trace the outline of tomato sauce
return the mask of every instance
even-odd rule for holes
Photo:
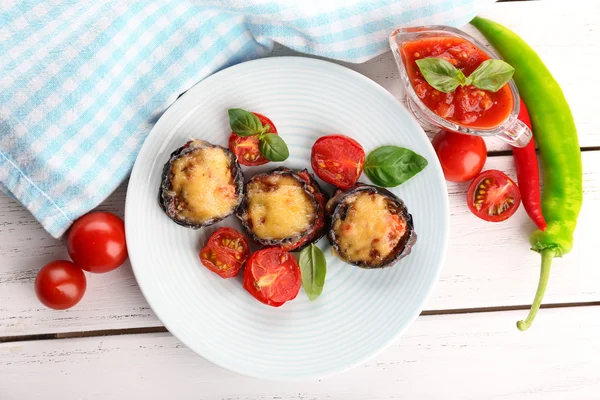
[[[443,93],[435,89],[427,83],[416,64],[416,60],[431,57],[443,58],[453,64],[456,68],[461,69],[466,76],[470,75],[481,63],[490,58],[486,53],[465,39],[454,37],[432,37],[403,43],[401,49],[402,57],[411,83],[417,95],[427,107],[444,119],[458,124],[481,129],[493,128],[501,124],[511,113],[513,106],[513,97],[508,83],[497,92],[491,92],[479,89],[471,85],[457,88],[454,92]]]

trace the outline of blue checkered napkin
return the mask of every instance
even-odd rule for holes
[[[0,186],[27,207],[52,236],[59,237],[75,219],[98,205],[128,176],[145,137],[162,112],[183,92],[218,69],[265,54],[278,42],[299,51],[351,62],[362,62],[387,50],[387,37],[393,28],[400,25],[442,24],[461,26],[470,20],[481,8],[495,0],[350,0],[344,1],[302,0],[212,0],[115,1],[33,0],[1,0],[0,5]]]

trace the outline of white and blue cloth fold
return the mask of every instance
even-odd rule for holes
[[[61,236],[75,219],[97,206],[128,176],[144,139],[161,114],[182,92],[217,70],[269,53],[275,41],[301,52],[352,62],[362,62],[386,51],[388,34],[397,26],[440,24],[462,26],[492,0],[220,0],[113,0],[2,0],[0,7],[0,181],[2,189],[13,196],[30,211],[49,233],[56,237]]]

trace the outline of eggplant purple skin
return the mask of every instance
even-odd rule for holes
[[[238,209],[243,197],[244,178],[241,167],[232,151],[227,148],[197,139],[188,141],[185,145],[172,152],[169,159],[163,168],[161,183],[159,191],[159,204],[167,216],[176,223],[187,228],[198,229],[212,225],[221,221],[234,213]],[[238,199],[237,204],[228,215],[217,218],[213,218],[201,223],[199,223],[179,217],[175,205],[176,196],[172,190],[171,177],[171,167],[174,161],[187,154],[199,149],[212,147],[222,149],[226,154],[230,162],[230,167],[232,170],[233,181],[235,186],[235,193]]]
[[[412,217],[403,201],[390,191],[383,188],[371,185],[365,184],[359,182],[353,187],[344,191],[338,190],[327,204],[327,212],[329,228],[327,234],[329,242],[334,249],[338,257],[345,262],[366,269],[375,269],[393,266],[401,259],[409,255],[417,240],[417,236],[414,227],[414,222]],[[406,231],[404,235],[390,254],[378,264],[374,264],[363,262],[355,262],[344,259],[341,253],[337,237],[333,228],[335,220],[339,218],[344,219],[343,212],[346,211],[343,206],[344,201],[347,197],[363,191],[368,192],[376,193],[384,196],[391,200],[400,216],[406,221]]]
[[[316,223],[320,207],[321,207],[315,196],[311,191],[307,182],[298,176],[296,171],[290,169],[285,167],[280,167],[266,173],[257,175],[251,178],[244,186],[244,197],[242,203],[236,212],[236,214],[247,234],[257,243],[267,247],[278,246],[284,247],[287,251],[297,251],[313,243],[324,235],[326,229],[323,229],[323,233],[317,238],[315,238],[303,244],[297,248],[290,248],[308,235],[312,233]],[[264,176],[276,175],[286,175],[291,177],[300,183],[308,197],[314,201],[316,215],[313,223],[308,230],[300,234],[290,237],[282,239],[267,239],[256,236],[249,224],[247,187],[250,182],[255,179],[259,179]],[[324,193],[315,181],[316,187],[326,198]]]

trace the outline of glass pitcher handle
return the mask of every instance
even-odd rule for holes
[[[504,131],[496,136],[501,139],[508,143],[512,146],[521,148],[526,146],[532,138],[533,135],[531,130],[520,120],[515,120],[515,122],[511,125]]]

